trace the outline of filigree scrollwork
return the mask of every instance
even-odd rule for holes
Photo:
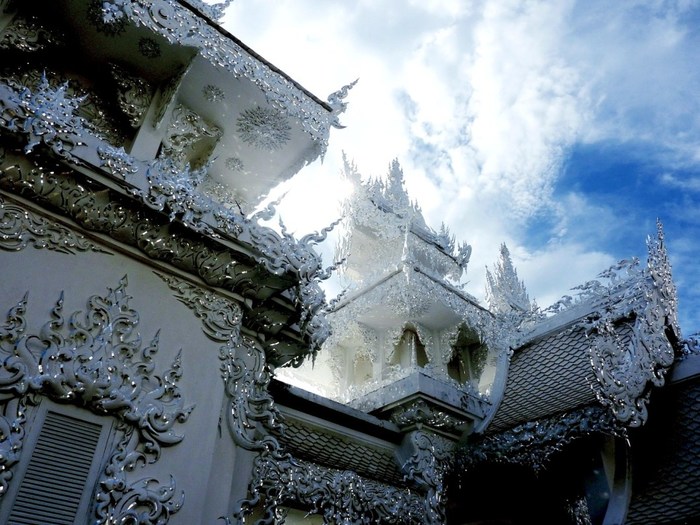
[[[8,395],[0,395],[2,412],[0,419],[0,497],[4,496],[7,491],[9,483],[13,476],[12,467],[20,460],[23,443],[25,435],[24,425],[26,421],[26,397],[5,399]],[[10,318],[13,314],[13,310],[10,310]]]
[[[403,463],[402,467],[406,480],[414,483],[426,491],[424,502],[424,524],[439,525],[445,523],[445,508],[446,476],[448,471],[452,468],[454,457],[453,453],[454,443],[447,439],[437,435],[421,431],[416,431],[407,435],[402,448],[412,455]]]
[[[100,415],[111,415],[118,419],[117,431],[122,436],[99,481],[96,493],[98,523],[125,523],[139,509],[139,522],[146,524],[166,523],[170,513],[176,512],[181,504],[182,494],[175,491],[173,482],[168,486],[157,486],[157,480],[130,482],[126,474],[138,465],[155,462],[160,456],[161,448],[177,444],[185,437],[175,431],[175,425],[186,421],[193,407],[184,405],[178,382],[182,374],[180,353],[175,359],[170,369],[160,376],[154,374],[153,355],[158,351],[158,334],[145,346],[135,329],[138,323],[138,313],[130,307],[126,277],[104,297],[95,295],[88,300],[86,313],[75,312],[66,319],[63,310],[63,293],[53,308],[51,318],[37,334],[29,333],[26,324],[27,295],[10,310],[6,324],[0,327],[0,352],[3,358],[0,370],[0,400],[6,402],[32,395],[43,395],[60,402],[78,405]],[[18,453],[20,431],[11,429],[0,437],[0,449],[6,448],[13,439]],[[12,422],[5,415],[0,426],[21,427],[24,416],[23,406],[19,404]],[[8,458],[3,456],[6,468]]]
[[[446,413],[428,404],[425,400],[419,399],[397,409],[391,414],[391,421],[402,429],[419,425],[423,425],[457,435],[461,434],[466,422],[466,421]]]
[[[194,145],[206,139],[218,140],[222,134],[221,130],[217,127],[205,122],[203,118],[193,111],[182,105],[177,105],[173,111],[170,124],[164,137],[160,157],[170,159],[181,170],[185,169],[188,163],[193,163],[189,156]]]
[[[111,64],[110,67],[112,78],[117,89],[117,101],[120,109],[127,117],[131,126],[135,129],[140,125],[152,99],[152,88],[144,79],[130,74],[121,67],[115,64]]]
[[[247,450],[257,451],[270,450],[278,450],[280,446],[273,436],[259,437],[259,430],[268,431],[278,430],[280,416],[267,389],[272,376],[272,370],[267,363],[264,350],[250,338],[241,336],[240,332],[243,316],[240,306],[234,302],[219,295],[188,283],[172,276],[156,273],[174,293],[176,298],[194,312],[195,316],[201,320],[204,334],[213,341],[221,344],[219,356],[222,362],[221,369],[226,394],[229,401],[228,421],[234,442]]]
[[[54,30],[47,28],[38,17],[34,15],[26,16],[18,15],[12,21],[0,34],[0,49],[16,49],[26,52],[33,52],[43,50],[47,48],[62,45],[64,40],[63,35],[57,35]]]
[[[201,319],[203,332],[211,340],[221,344],[219,356],[222,362],[221,369],[225,393],[228,400],[226,415],[228,426],[235,444],[247,450],[257,452],[253,475],[255,480],[251,484],[251,499],[242,502],[239,516],[245,515],[260,499],[263,480],[271,480],[272,473],[288,467],[281,460],[290,456],[282,454],[280,444],[270,431],[279,430],[281,417],[267,388],[272,377],[272,368],[266,363],[265,351],[253,340],[240,334],[243,313],[237,304],[214,293],[200,288],[174,277],[156,273],[174,292],[176,298],[190,309]],[[274,523],[278,512],[276,501],[271,501],[267,511],[273,516],[272,521],[261,521],[261,523]]]
[[[622,286],[625,290],[620,297],[614,297],[601,316],[591,319],[586,323],[592,368],[591,385],[599,401],[611,410],[619,421],[631,427],[637,427],[644,424],[648,416],[647,408],[652,386],[663,386],[665,373],[673,363],[675,354],[672,342],[678,338],[679,333],[676,310],[677,303],[675,286],[672,281],[670,265],[664,244],[663,230],[659,222],[658,229],[658,239],[648,239],[649,254],[647,270]]]
[[[257,521],[255,525],[273,525],[279,523],[280,506],[292,504],[309,508],[311,513],[323,515],[324,523],[349,523],[365,525],[421,525],[434,522],[426,521],[423,497],[415,492],[364,478],[353,472],[332,469],[296,459],[288,455],[277,458],[270,454],[263,454],[256,458],[254,466],[254,480],[250,486],[256,487],[254,497],[243,502],[243,511],[236,516],[239,520],[252,507],[263,501],[266,507],[265,515]]]
[[[193,285],[175,277],[155,272],[157,276],[163,280],[174,293],[176,299],[188,307],[202,322],[203,331],[207,337],[216,342],[223,343],[238,341],[243,315],[240,306],[233,301],[225,298],[215,293]]]
[[[282,149],[286,143],[290,140],[290,135],[291,127],[282,113],[278,110],[259,106],[254,107],[243,111],[237,120],[237,130],[244,142],[253,146],[259,149],[271,151]]]
[[[31,245],[38,249],[42,248],[68,254],[79,252],[92,251],[106,253],[110,253],[90,241],[84,237],[56,223],[38,215],[34,214],[19,206],[6,202],[0,195],[0,249],[11,251],[20,251]]]
[[[55,154],[68,160],[72,160],[71,150],[82,144],[79,138],[85,130],[82,121],[76,114],[85,97],[72,97],[67,92],[68,82],[54,88],[43,74],[38,88],[34,90],[27,88],[17,91],[8,86],[4,97],[0,96],[0,126],[10,131],[23,135],[28,139],[24,152],[29,153],[37,146],[43,144],[52,150]]]
[[[591,406],[545,419],[523,423],[503,432],[475,438],[462,447],[457,454],[457,472],[468,472],[478,465],[486,463],[505,463],[524,466],[530,468],[536,472],[541,472],[547,467],[553,455],[561,451],[568,445],[574,441],[596,433],[626,438],[626,430],[613,416],[608,410],[597,406]]]
[[[346,98],[349,92],[357,83],[360,79],[357,79],[352,82],[344,86],[339,90],[329,95],[327,100],[332,109],[333,117],[331,124],[334,128],[342,129],[346,126],[341,125],[339,119],[340,114],[344,113],[347,108],[348,104],[344,99]]]

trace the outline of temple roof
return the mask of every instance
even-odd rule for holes
[[[503,399],[494,418],[488,428],[489,433],[506,429],[527,421],[531,421],[576,408],[582,405],[595,403],[596,398],[586,378],[590,373],[590,363],[588,353],[588,345],[584,331],[580,328],[552,334],[530,343],[519,349],[512,357]]]
[[[700,376],[695,376],[692,380],[670,385],[668,389],[660,394],[651,410],[650,422],[642,436],[632,436],[632,447],[637,456],[645,459],[633,473],[634,487],[626,523],[633,525],[683,523],[700,515],[700,418]]]

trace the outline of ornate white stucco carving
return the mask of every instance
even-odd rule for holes
[[[271,229],[260,225],[258,221],[268,219],[273,212],[272,208],[248,218],[238,208],[214,200],[197,188],[206,175],[206,166],[197,170],[190,170],[187,164],[181,165],[181,148],[173,146],[169,149],[178,160],[165,156],[149,163],[136,159],[121,149],[102,144],[97,154],[104,167],[125,180],[150,208],[168,212],[171,220],[177,219],[191,229],[212,234],[215,228],[252,246],[258,253],[258,262],[275,275],[290,275],[297,283],[291,292],[303,307],[299,323],[300,330],[312,343],[314,352],[330,333],[322,309],[325,303],[325,297],[318,282],[329,277],[334,267],[324,268],[320,257],[312,247],[325,239],[332,226],[319,232],[307,235],[298,240],[283,228],[281,235]],[[40,144],[48,146],[54,153],[76,164],[81,162],[70,153],[87,133],[82,120],[75,115],[82,99],[66,96],[66,85],[54,87],[44,78],[37,89],[16,88],[0,84],[0,127],[25,137],[27,153]],[[182,145],[179,139],[170,141],[171,145]]]
[[[357,83],[359,79],[356,80],[344,86],[339,90],[329,95],[327,99],[329,104],[332,108],[333,118],[331,125],[337,128],[344,128],[345,126],[341,125],[339,121],[339,116],[347,109],[348,103],[344,100],[347,96],[349,92]]]
[[[504,242],[500,249],[500,255],[492,273],[486,268],[486,296],[490,311],[502,314],[513,314],[520,315],[529,313],[532,309],[528,295],[523,281],[519,279],[511,259],[509,250]]]
[[[24,136],[27,141],[24,149],[27,154],[41,144],[50,148],[53,153],[68,160],[72,158],[70,151],[75,147],[81,144],[80,137],[85,131],[82,121],[75,113],[86,97],[72,97],[67,94],[68,86],[67,82],[56,88],[52,87],[44,74],[38,88],[34,90],[27,88],[19,90],[10,89],[5,98],[0,96],[0,126],[10,131]]]
[[[90,251],[106,253],[111,253],[89,241],[85,237],[41,216],[31,212],[18,205],[8,202],[0,194],[0,249],[11,251],[19,251],[31,246],[38,249],[42,248],[63,253],[72,254],[79,252]]]
[[[401,465],[407,481],[412,482],[426,491],[424,503],[425,514],[423,523],[434,525],[441,525],[445,523],[446,491],[446,477],[453,464],[454,457],[453,452],[454,442],[434,434],[421,431],[415,431],[407,435],[402,448],[410,450],[413,454]]]
[[[133,481],[131,471],[159,459],[161,448],[178,444],[184,436],[176,432],[175,425],[186,421],[194,406],[185,406],[177,381],[182,376],[180,353],[175,359],[170,369],[156,376],[153,358],[158,349],[158,334],[145,346],[135,331],[140,315],[130,307],[126,277],[104,297],[95,295],[88,299],[86,313],[76,312],[65,318],[62,293],[52,310],[51,317],[38,332],[31,331],[26,323],[27,295],[9,310],[6,323],[0,327],[0,352],[3,356],[0,371],[0,401],[5,407],[0,426],[9,431],[0,435],[0,450],[10,449],[11,453],[2,455],[0,461],[0,495],[4,494],[11,477],[11,467],[17,462],[21,450],[27,406],[37,401],[36,396],[45,396],[60,402],[76,404],[100,415],[108,415],[117,418],[118,443],[110,454],[96,487],[94,515],[97,523],[123,523],[139,515],[139,523],[163,524],[182,506],[184,494],[176,490],[174,478],[166,486],[151,477]]]
[[[177,299],[193,311],[202,322],[202,330],[208,338],[221,345],[219,349],[219,357],[222,361],[221,369],[225,392],[228,399],[227,422],[235,443],[247,450],[260,452],[279,449],[279,443],[269,432],[278,428],[280,416],[267,389],[272,376],[272,369],[267,363],[264,349],[251,338],[240,335],[243,313],[239,305],[230,300],[171,276],[156,273],[171,289]]]
[[[204,159],[190,159],[191,150],[197,143],[208,138],[216,141],[222,136],[222,132],[218,127],[205,122],[202,117],[182,104],[178,104],[173,110],[170,122],[163,139],[160,158],[166,158],[173,162],[179,171],[187,171],[187,164]],[[215,141],[210,146],[208,153],[212,151]]]
[[[336,258],[343,261],[343,276],[348,284],[347,292],[328,309],[334,333],[324,344],[332,359],[332,368],[337,371],[342,389],[335,394],[345,402],[362,397],[365,407],[366,396],[418,371],[464,392],[470,406],[484,402],[494,381],[496,368],[503,370],[513,334],[512,326],[478,305],[477,301],[462,290],[457,283],[466,267],[472,249],[466,244],[458,245],[445,225],[437,233],[427,226],[417,205],[411,202],[404,187],[402,169],[396,160],[391,164],[387,180],[362,182],[356,167],[345,159],[345,175],[353,184],[355,192],[343,206],[346,219],[344,235],[337,248]],[[481,392],[475,391],[475,384],[458,382],[451,378],[448,370],[458,330],[465,323],[489,349],[486,367],[492,372],[480,386]],[[346,355],[359,353],[362,340],[351,336],[359,321],[375,340],[373,377],[360,383],[353,379]],[[409,364],[406,359],[397,360],[398,353],[404,352],[401,341],[406,333],[415,334]],[[427,365],[417,353],[425,352]],[[474,413],[484,413],[486,404]]]
[[[473,468],[484,463],[505,463],[525,466],[539,472],[547,468],[553,455],[561,451],[574,441],[596,433],[622,437],[626,437],[626,430],[607,409],[596,406],[590,406],[554,416],[550,418],[523,423],[503,432],[485,436],[474,436],[466,445],[459,448],[456,457],[457,472],[468,477]]]
[[[291,138],[290,132],[291,128],[286,118],[279,110],[259,106],[255,106],[243,111],[237,120],[237,130],[244,142],[257,148],[262,150],[271,151],[282,149]]]
[[[651,392],[651,387],[664,385],[664,375],[673,363],[675,352],[671,341],[680,341],[680,332],[677,321],[677,301],[675,285],[672,280],[670,264],[664,242],[663,228],[659,221],[656,239],[649,238],[647,242],[649,252],[646,270],[627,267],[625,271],[633,276],[625,281],[619,281],[616,276],[619,266],[601,275],[610,279],[609,294],[603,311],[586,322],[589,335],[591,364],[593,368],[593,378],[591,384],[599,401],[611,410],[619,421],[631,427],[642,426],[648,417],[647,406]]]
[[[118,34],[123,32],[127,23],[146,27],[169,41],[176,41],[182,46],[191,46],[198,50],[199,54],[216,66],[223,68],[235,76],[248,78],[260,88],[269,104],[293,118],[298,119],[305,131],[321,145],[321,155],[325,152],[330,129],[337,116],[333,111],[329,111],[301,89],[292,81],[259,60],[214,27],[205,19],[194,15],[192,11],[174,0],[95,0],[91,18],[96,28],[106,34]],[[210,11],[212,7],[219,13],[217,6],[209,6],[201,12],[216,19],[219,15]],[[202,8],[202,2],[196,2],[198,11]]]
[[[153,94],[153,90],[149,84],[143,79],[129,73],[123,68],[115,64],[110,64],[110,70],[113,81],[117,89],[117,101],[120,109],[127,117],[131,126],[136,129],[142,122],[144,116],[150,105]]]

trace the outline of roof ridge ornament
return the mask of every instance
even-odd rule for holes
[[[681,338],[677,320],[677,303],[676,288],[672,278],[670,264],[664,241],[663,225],[657,220],[657,237],[646,239],[649,252],[647,266],[638,279],[632,279],[613,286],[614,295],[609,295],[598,316],[585,321],[590,347],[589,352],[593,373],[590,383],[600,404],[610,409],[619,422],[630,427],[641,427],[648,418],[647,406],[651,393],[651,386],[661,387],[664,383],[666,373],[673,363],[677,353],[681,355],[680,342]],[[633,322],[619,326],[620,319],[629,319]]]
[[[232,4],[233,0],[225,0],[221,2],[213,3],[208,3],[202,0],[184,0],[184,2],[195,9],[200,13],[214,21],[220,21],[223,17],[227,8]]]
[[[501,243],[499,258],[494,267],[493,273],[486,267],[486,296],[489,309],[498,313],[506,313],[526,314],[532,311],[532,306],[524,282],[518,276],[506,244]]]
[[[339,123],[339,118],[340,114],[344,113],[348,106],[348,102],[344,101],[350,90],[356,85],[360,78],[357,79],[344,86],[339,90],[332,93],[328,96],[327,100],[332,110],[332,115],[331,126],[332,126],[338,129],[342,129],[347,127]]]

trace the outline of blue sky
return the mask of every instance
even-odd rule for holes
[[[484,266],[495,263],[500,243],[505,241],[532,297],[545,307],[567,292],[569,288],[590,279],[617,260],[635,255],[645,257],[645,237],[655,232],[656,217],[663,221],[675,276],[680,292],[680,321],[685,336],[700,329],[700,179],[700,3],[688,1],[526,0],[324,0],[236,0],[228,10],[223,25],[247,44],[322,98],[359,76],[360,80],[348,98],[350,106],[341,119],[348,129],[333,130],[326,160],[306,168],[288,186],[282,214],[286,223],[301,234],[322,227],[336,218],[346,187],[339,175],[342,150],[355,161],[364,177],[384,175],[393,157],[402,163],[409,195],[418,200],[429,224],[437,229],[444,220],[458,237],[474,246],[466,289],[483,299]],[[332,241],[322,248],[327,258],[332,258]]]

